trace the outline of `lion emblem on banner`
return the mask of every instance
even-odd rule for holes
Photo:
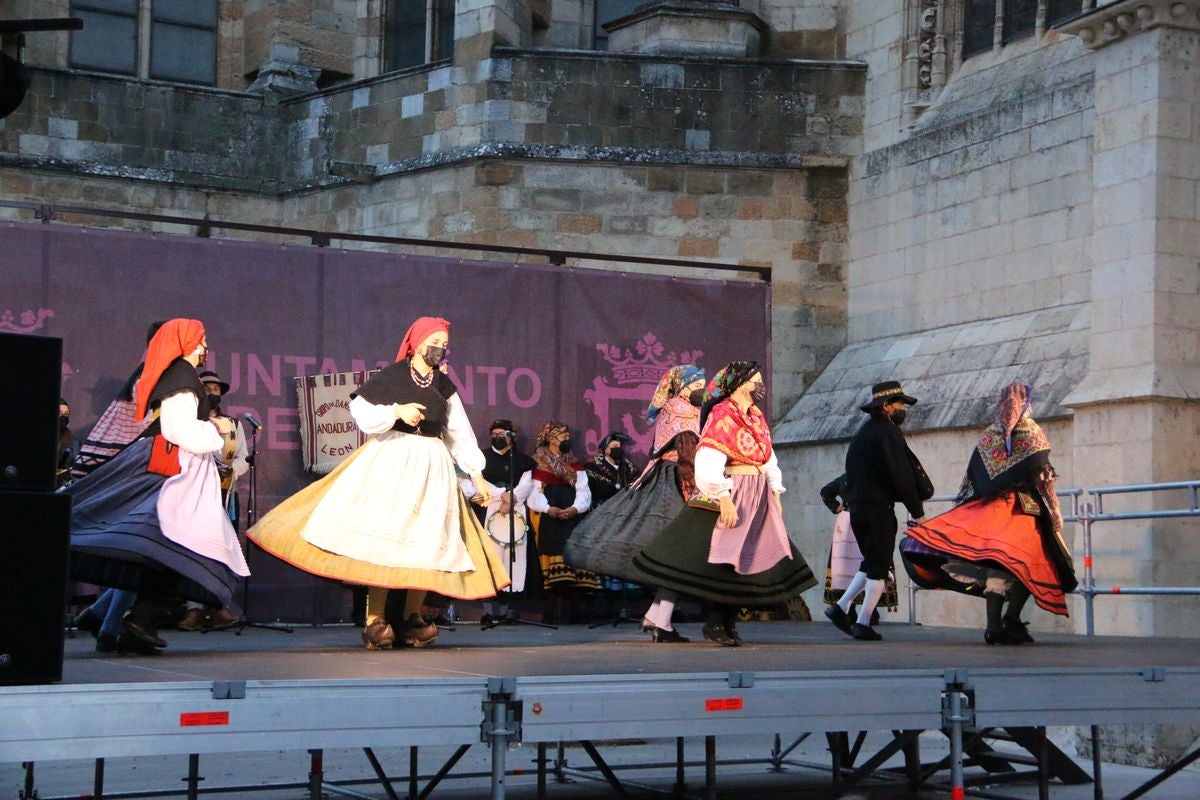
[[[657,385],[666,371],[677,364],[696,363],[704,355],[702,350],[669,352],[653,332],[646,332],[631,348],[597,342],[596,348],[609,368],[609,374],[595,377],[591,387],[584,392],[584,397],[595,413],[596,425],[585,431],[584,438],[588,451],[594,450],[605,436],[614,431],[624,433],[631,437],[630,452],[649,455],[653,440],[653,427],[645,421],[643,415]]]

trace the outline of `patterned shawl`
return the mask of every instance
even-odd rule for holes
[[[655,425],[653,446],[652,453],[657,453],[678,434],[687,431],[699,435],[700,409],[681,396],[677,395],[668,400],[664,405]]]
[[[984,430],[970,460],[959,493],[958,501],[994,496],[1012,489],[1037,491],[1049,511],[1052,528],[1057,531],[1062,527],[1061,512],[1055,491],[1055,471],[1049,461],[1050,444],[1042,428],[1032,417],[1029,400],[1030,390],[1026,384],[1014,383],[1002,390],[997,421]]]
[[[533,457],[538,469],[551,474],[569,484],[574,485],[576,478],[576,472],[581,468],[581,464],[572,453],[552,453],[549,446],[550,438],[570,429],[566,424],[552,420],[544,424],[537,436],[536,447]]]
[[[772,452],[772,440],[766,416],[753,404],[743,412],[730,400],[717,402],[711,410],[701,435],[700,446],[716,449],[726,455],[731,465],[745,465],[762,466],[770,459]]]
[[[649,405],[645,413],[645,417],[648,422],[654,423],[660,412],[669,400],[677,396],[682,389],[696,380],[702,380],[706,377],[703,369],[691,364],[672,366],[663,376],[656,389]]]

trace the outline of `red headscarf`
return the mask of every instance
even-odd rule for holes
[[[427,338],[438,331],[449,334],[450,324],[448,320],[438,317],[419,317],[409,328],[402,341],[395,360],[400,361],[412,355],[417,347]]]
[[[199,320],[178,318],[165,322],[149,342],[142,374],[135,388],[136,410],[135,415],[138,420],[143,419],[146,415],[150,396],[163,373],[174,360],[192,353],[205,338],[205,328]]]

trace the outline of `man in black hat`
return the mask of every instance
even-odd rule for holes
[[[871,400],[860,409],[870,415],[851,440],[846,457],[846,487],[843,497],[850,513],[851,526],[863,557],[860,568],[837,603],[827,606],[824,613],[840,630],[859,640],[877,640],[883,638],[870,625],[871,616],[885,589],[885,581],[891,569],[898,525],[894,510],[894,502],[902,502],[914,520],[924,521],[923,501],[932,497],[933,488],[918,460],[908,447],[900,428],[909,407],[918,401],[905,394],[899,382],[888,381],[874,385]],[[860,590],[865,594],[857,620],[852,622],[847,612]]]

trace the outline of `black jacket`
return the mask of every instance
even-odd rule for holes
[[[838,513],[838,507],[845,505],[838,499],[844,497],[846,489],[846,475],[843,473],[820,489],[820,495],[824,504],[833,513]]]
[[[932,489],[917,458],[908,448],[900,428],[885,417],[873,415],[860,428],[851,441],[846,456],[846,471],[847,485],[843,498],[851,509],[858,503],[887,503],[902,502],[914,519],[924,516],[923,501],[932,495]]]

